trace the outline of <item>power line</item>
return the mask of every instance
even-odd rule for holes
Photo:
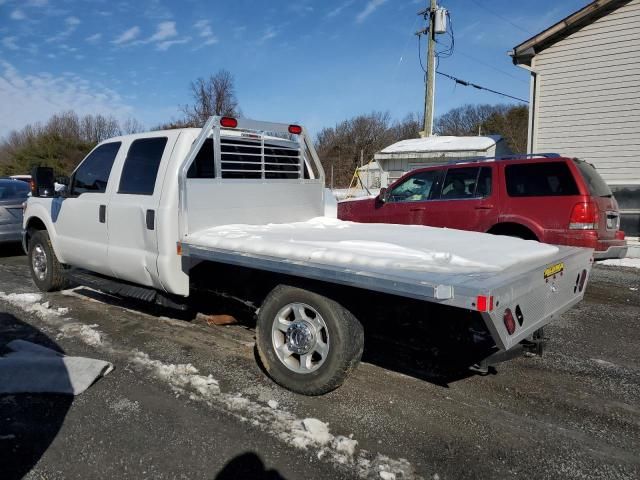
[[[477,58],[467,54],[458,50],[455,52],[476,62],[503,74],[523,83],[529,83],[529,81],[521,78],[516,77],[516,76],[494,66],[487,62],[485,62]]]
[[[519,25],[513,22],[509,19],[482,4],[476,0],[471,1],[476,4],[479,8],[483,9],[495,16],[505,21],[514,27],[531,35],[534,35],[534,33]]]
[[[438,71],[435,72],[440,75],[448,78],[458,84],[463,86],[467,86],[486,91],[509,98],[525,103],[529,104],[529,101],[501,92],[485,87],[476,84],[468,81],[463,80],[451,75]]]

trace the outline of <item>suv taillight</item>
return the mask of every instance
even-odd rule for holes
[[[596,230],[598,227],[598,209],[596,204],[591,202],[584,202],[574,205],[570,218],[569,229],[578,230]]]

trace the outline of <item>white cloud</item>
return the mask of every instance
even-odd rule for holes
[[[209,20],[200,20],[194,24],[194,28],[198,31],[198,34],[201,39],[201,46],[210,45],[218,43],[218,38],[214,35]]]
[[[6,136],[11,130],[18,129],[29,123],[46,120],[55,113],[68,110],[74,110],[80,115],[101,113],[123,119],[130,117],[133,109],[123,101],[122,97],[114,91],[87,81],[73,74],[54,75],[47,73],[40,73],[33,75],[21,73],[9,63],[0,61],[0,137]]]
[[[336,16],[338,15],[344,10],[350,6],[354,3],[354,0],[348,0],[334,9],[327,13],[327,17],[331,18]]]
[[[127,43],[132,41],[137,38],[140,33],[140,29],[137,25],[124,32],[111,42],[114,44],[119,45]]]
[[[65,18],[65,23],[69,26],[76,26],[80,24],[82,22],[76,17],[72,16]]]
[[[161,22],[157,27],[156,33],[147,40],[149,42],[158,42],[166,40],[173,37],[177,36],[176,23],[172,21],[165,22]]]
[[[172,46],[175,45],[189,43],[187,42],[191,41],[191,37],[185,37],[185,38],[173,40],[165,41],[161,42],[157,44],[157,50],[164,51],[165,51]]]
[[[100,33],[96,33],[86,38],[85,40],[90,43],[96,43],[102,38],[102,34]]]
[[[16,9],[12,11],[10,15],[10,18],[14,20],[22,20],[26,19],[26,16],[22,10],[18,9]]]
[[[13,36],[8,36],[10,37],[4,37],[1,42],[3,47],[10,50],[19,50],[19,48],[17,44],[16,43],[17,37]]]
[[[384,4],[388,0],[370,0],[365,7],[356,17],[356,22],[361,23],[379,7]]]
[[[273,26],[268,26],[265,32],[262,36],[258,41],[259,44],[265,43],[267,41],[277,36],[277,33]]]

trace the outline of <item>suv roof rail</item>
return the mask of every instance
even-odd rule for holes
[[[446,164],[471,163],[489,161],[519,160],[521,159],[524,160],[530,158],[536,158],[540,157],[547,158],[561,158],[561,155],[557,153],[533,153],[529,154],[517,154],[504,156],[488,157],[473,157],[466,159],[460,159],[451,161]]]

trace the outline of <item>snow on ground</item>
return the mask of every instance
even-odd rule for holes
[[[640,258],[624,258],[622,259],[610,259],[598,262],[598,264],[610,266],[616,266],[627,267],[640,268]]]
[[[356,200],[360,200],[366,198],[375,198],[379,193],[381,189],[369,189],[369,191],[362,189],[333,189],[332,192],[335,197],[337,201]]]
[[[64,308],[54,308],[47,302],[39,303],[44,296],[35,293],[11,294],[0,292],[0,299],[27,312],[35,314],[49,325],[57,329],[62,337],[74,337],[91,346],[113,355],[123,357],[133,366],[168,384],[173,391],[180,395],[185,394],[190,400],[202,402],[213,408],[222,408],[242,421],[250,423],[295,448],[314,451],[318,459],[325,459],[335,464],[356,469],[358,477],[367,479],[390,478],[409,480],[419,479],[412,465],[405,459],[394,459],[357,448],[358,441],[350,437],[332,434],[327,423],[315,418],[298,418],[292,413],[280,408],[277,401],[258,402],[245,397],[240,393],[225,393],[221,391],[218,381],[210,375],[203,375],[193,364],[170,364],[152,358],[144,352],[116,347],[107,338],[105,334],[96,329],[97,325],[87,325],[63,316]]]
[[[305,222],[261,225],[225,225],[202,230],[191,235],[189,241],[196,245],[290,260],[306,261],[317,264],[355,268],[368,272],[406,277],[413,271],[412,277],[419,279],[421,272],[463,273],[494,272],[501,271],[521,262],[542,259],[558,252],[558,247],[504,236],[487,235],[483,233],[413,225],[375,224],[354,223],[323,217],[318,217]]]

